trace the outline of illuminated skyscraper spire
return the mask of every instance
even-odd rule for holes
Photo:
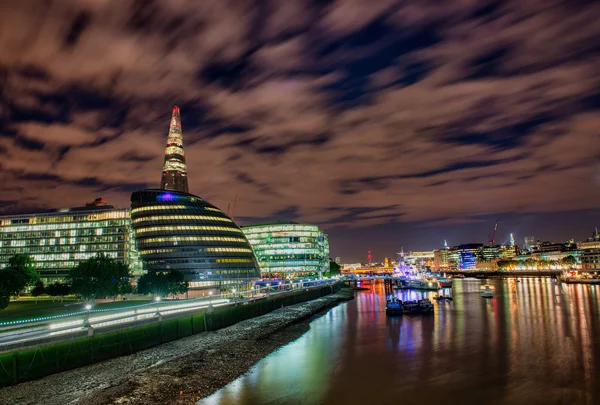
[[[184,154],[180,114],[180,108],[175,106],[172,111],[172,117],[169,130],[167,144],[165,151],[165,155],[160,188],[167,190],[171,190],[183,192],[188,192],[187,172],[187,168]]]

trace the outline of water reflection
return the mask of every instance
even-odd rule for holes
[[[246,374],[199,404],[206,405],[253,404],[358,404],[419,403],[468,404],[482,402],[489,404],[600,404],[600,344],[598,286],[555,284],[550,279],[454,280],[453,288],[444,293],[454,297],[454,301],[437,303],[434,316],[386,317],[384,311],[386,297],[383,284],[375,284],[370,291],[358,293],[356,299],[333,309],[311,323],[311,330],[297,340],[262,360]],[[395,294],[402,300],[435,296],[433,292],[400,291]],[[480,285],[486,282],[494,285],[496,294],[493,299],[482,299],[479,294]]]

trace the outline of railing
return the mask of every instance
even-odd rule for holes
[[[307,291],[311,289],[335,284],[335,280],[329,281],[314,281],[302,283],[286,284],[272,288],[267,286],[238,292],[234,291],[207,297],[180,301],[161,301],[124,308],[100,310],[80,311],[60,317],[53,317],[35,318],[29,321],[0,327],[0,351],[51,341],[70,336],[79,337],[86,333],[91,336],[97,329],[112,330],[148,322],[160,321],[164,318],[172,318],[194,312],[210,310],[215,307],[232,306],[281,294],[293,294],[297,291]],[[65,322],[47,323],[60,318]]]

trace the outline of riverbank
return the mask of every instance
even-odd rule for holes
[[[60,405],[69,403],[88,405],[123,404],[135,405],[172,404],[192,404],[237,378],[258,361],[276,349],[296,339],[308,330],[309,318],[343,300],[352,299],[354,292],[350,289],[344,288],[338,292],[304,303],[278,309],[263,316],[246,320],[213,332],[205,332],[122,357],[46,377],[38,380],[0,389],[0,396],[8,403],[16,405],[33,405],[37,404]]]

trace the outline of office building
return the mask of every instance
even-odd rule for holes
[[[6,267],[9,258],[17,254],[29,255],[36,263],[42,281],[46,284],[65,280],[70,270],[83,261],[102,253],[119,261],[128,264],[133,274],[137,276],[143,274],[130,223],[130,214],[128,209],[117,209],[100,198],[83,207],[69,208],[40,213],[0,216],[0,268]]]
[[[241,228],[247,237],[255,253],[263,277],[277,277],[284,278],[314,275],[318,276],[329,269],[329,245],[327,235],[321,231],[314,225],[306,225],[292,222],[274,223],[246,226]]]

